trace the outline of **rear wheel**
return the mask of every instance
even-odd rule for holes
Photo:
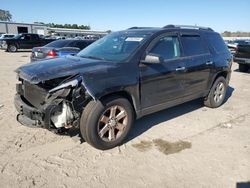
[[[17,49],[16,45],[12,44],[8,45],[8,49],[7,47],[8,52],[16,52],[17,50]]]
[[[247,72],[249,68],[249,66],[244,64],[239,64],[239,71],[242,72]]]
[[[224,77],[218,77],[214,83],[211,89],[210,90],[208,97],[206,98],[204,102],[205,106],[212,108],[216,108],[220,106],[223,102],[225,98],[226,95],[227,85],[226,81]]]
[[[133,123],[134,119],[134,114],[133,109],[130,103],[127,99],[119,97],[112,97],[101,102],[99,101],[92,101],[87,105],[82,114],[80,125],[80,129],[82,137],[90,144],[96,148],[104,150],[112,148],[117,146],[121,144],[125,139]]]

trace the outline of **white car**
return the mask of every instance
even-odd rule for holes
[[[16,35],[12,34],[2,34],[0,37],[0,39],[11,38],[12,38]]]

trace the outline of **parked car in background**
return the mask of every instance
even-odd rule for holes
[[[239,64],[239,71],[242,72],[247,72],[250,68],[250,41],[243,41],[245,42],[241,42],[237,44],[236,53],[235,51],[234,57],[234,61]]]
[[[12,38],[16,35],[12,34],[1,34],[0,37],[0,49],[2,49],[3,42],[2,41],[3,39]]]
[[[233,41],[225,41],[226,44],[228,48],[232,55],[233,54],[234,56],[237,46],[237,44]]]
[[[18,112],[17,120],[24,125],[35,127],[40,127],[58,131],[72,128],[79,128],[82,136],[86,142],[99,149],[109,149],[119,145],[124,141],[135,119],[198,98],[203,98],[206,106],[213,108],[219,107],[224,101],[231,74],[232,57],[220,35],[209,28],[190,26],[179,26],[169,25],[162,28],[136,28],[118,32],[114,32],[98,40],[84,49],[75,56],[67,56],[25,65],[16,70],[19,82],[17,86],[17,94],[15,98],[15,105]]]
[[[12,34],[2,34],[0,37],[0,39],[12,38],[16,35]]]
[[[239,45],[244,44],[248,41],[246,40],[241,39],[241,40],[226,41],[226,43],[228,47],[228,48],[233,55],[236,53],[237,47]]]
[[[46,39],[42,38],[37,34],[36,34],[25,33],[16,35],[12,38],[10,38],[0,39],[1,49],[7,50],[9,52],[15,52],[19,50],[17,49],[32,49],[33,47],[42,46],[51,42],[55,40],[51,39]]]
[[[50,43],[42,47],[36,47],[32,49],[31,60],[32,63],[34,61],[46,59],[54,57],[59,57],[67,55],[74,55],[95,41],[96,40],[78,40],[72,39],[74,40],[66,39],[64,40],[57,40]]]

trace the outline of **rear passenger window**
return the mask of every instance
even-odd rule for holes
[[[217,53],[221,53],[228,52],[228,49],[224,41],[221,36],[217,33],[210,33],[212,34],[207,34],[207,38],[210,48],[211,48]]]
[[[208,49],[207,48],[202,42],[201,37],[198,35],[182,35],[181,38],[182,43],[184,52],[184,55],[187,56],[199,55],[207,53],[209,53]]]
[[[171,59],[172,59],[180,57],[180,47],[179,43],[178,38],[177,36],[168,36],[161,38],[153,47],[149,53],[158,55],[164,59],[166,60]]]

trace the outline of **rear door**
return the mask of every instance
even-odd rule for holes
[[[203,95],[206,91],[209,78],[211,70],[213,66],[213,63],[211,55],[207,46],[203,40],[199,33],[193,33],[182,32],[181,35],[181,42],[183,50],[183,55],[188,59],[186,63],[185,85],[185,97],[189,99],[190,98],[195,98]]]
[[[43,45],[42,41],[38,35],[34,34],[32,35],[31,36],[30,47],[28,48],[31,48],[41,46]]]
[[[184,66],[185,68],[185,61],[181,57],[180,45],[178,35],[177,33],[168,33],[170,34],[165,34],[158,37],[150,44],[147,50],[147,54],[153,54],[158,56],[163,59],[161,63],[154,64],[146,63],[140,64],[140,79],[141,105],[143,109],[144,109],[158,105],[163,105],[178,99],[181,100],[184,94],[184,88],[183,86],[185,74]]]

